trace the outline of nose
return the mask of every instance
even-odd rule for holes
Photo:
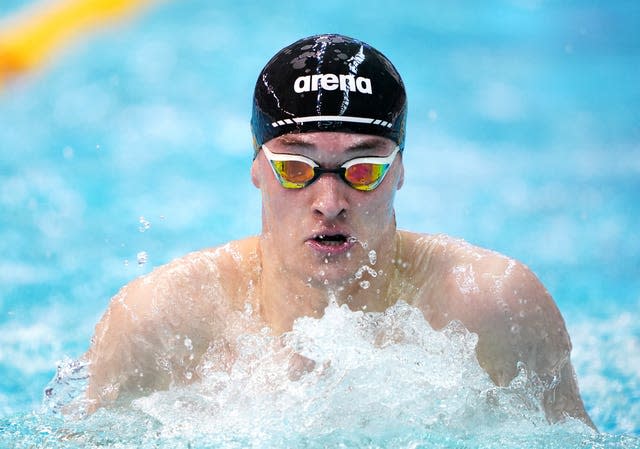
[[[346,189],[350,188],[335,174],[324,173],[313,184],[307,187],[313,196],[312,206],[314,214],[330,220],[345,214],[349,206]]]

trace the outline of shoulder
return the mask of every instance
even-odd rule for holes
[[[458,320],[469,330],[479,335],[476,350],[479,363],[497,385],[507,386],[522,367],[534,374],[545,389],[543,403],[548,419],[555,421],[571,416],[579,418],[589,425],[594,427],[582,403],[570,359],[571,343],[564,321],[553,299],[533,272],[524,264],[506,256],[445,235],[426,235],[400,233],[400,240],[404,242],[403,257],[419,266],[406,267],[424,283],[418,291],[425,292],[416,303],[433,327],[439,328],[454,320]]]
[[[236,286],[245,278],[250,278],[259,265],[255,242],[250,238],[245,240],[234,241],[218,247],[192,252],[155,269],[150,273],[134,280],[123,288],[116,297],[132,306],[144,307],[151,306],[156,302],[165,300],[191,302],[211,294],[229,293],[236,290]]]
[[[477,334],[479,338],[477,350],[479,361],[497,384],[506,384],[515,376],[517,362],[523,362],[529,368],[541,374],[558,370],[568,359],[571,345],[564,321],[555,303],[544,286],[532,271],[521,262],[496,252],[444,235],[424,235],[412,234],[413,252],[426,254],[423,258],[430,266],[426,268],[430,275],[424,278],[431,284],[430,294],[423,297],[421,305],[434,327],[441,327],[453,320],[461,321],[469,330]]]
[[[471,244],[463,240],[441,234],[435,235],[410,233],[402,231],[401,238],[404,248],[402,252],[416,274],[423,274],[437,289],[437,293],[450,299],[474,301],[475,308],[489,308],[511,306],[520,308],[529,306],[536,308],[537,303],[526,300],[530,297],[543,301],[550,300],[549,294],[534,273],[523,263],[494,251]]]
[[[259,269],[252,239],[246,239],[215,248],[191,253],[156,269],[151,273],[133,281],[121,289],[112,299],[106,312],[96,326],[91,346],[86,356],[90,363],[91,379],[86,396],[98,404],[114,401],[121,392],[138,392],[167,387],[170,383],[190,379],[201,355],[206,351],[212,339],[223,336],[246,301],[252,273]]]
[[[176,331],[185,328],[199,328],[204,332],[219,326],[225,321],[221,319],[232,310],[241,309],[249,295],[246,291],[251,288],[251,279],[260,263],[254,260],[257,256],[251,248],[255,246],[251,239],[245,239],[214,248],[193,252],[155,269],[150,273],[134,280],[125,286],[112,298],[105,314],[97,325],[94,340],[99,340],[103,336],[119,333],[125,334],[134,333],[153,334],[159,329],[170,328]]]

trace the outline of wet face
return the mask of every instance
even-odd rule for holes
[[[393,203],[395,192],[402,186],[403,174],[401,155],[396,156],[385,177],[378,187],[371,191],[359,191],[350,186],[334,173],[323,174],[311,184],[301,189],[285,189],[274,174],[262,149],[252,165],[252,181],[261,190],[263,206],[261,245],[264,263],[273,262],[281,273],[315,285],[339,286],[352,279],[363,265],[370,265],[392,249],[395,236],[395,220]],[[283,135],[265,143],[271,152],[300,155],[310,158],[323,168],[335,168],[353,158],[387,156],[393,152],[396,144],[388,139],[375,136],[334,132],[311,133]]]

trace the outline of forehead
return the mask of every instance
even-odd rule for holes
[[[267,146],[271,149],[276,149],[280,151],[291,151],[308,152],[313,153],[317,152],[330,153],[352,153],[385,154],[395,147],[395,143],[389,139],[378,136],[362,134],[339,132],[313,132],[311,133],[294,133],[282,135],[267,142]]]

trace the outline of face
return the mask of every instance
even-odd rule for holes
[[[384,179],[373,191],[355,190],[334,173],[325,173],[308,186],[298,189],[286,189],[278,181],[262,149],[252,165],[252,181],[262,192],[263,207],[261,244],[264,260],[272,261],[288,276],[295,276],[311,284],[338,286],[353,278],[363,265],[373,266],[376,261],[370,254],[373,249],[378,259],[393,246],[395,236],[394,195],[403,183],[403,167],[400,153],[395,157]],[[311,133],[282,135],[266,143],[270,152],[300,155],[310,158],[322,168],[333,169],[354,158],[388,156],[395,148],[395,143],[388,139],[375,136],[334,132]]]

